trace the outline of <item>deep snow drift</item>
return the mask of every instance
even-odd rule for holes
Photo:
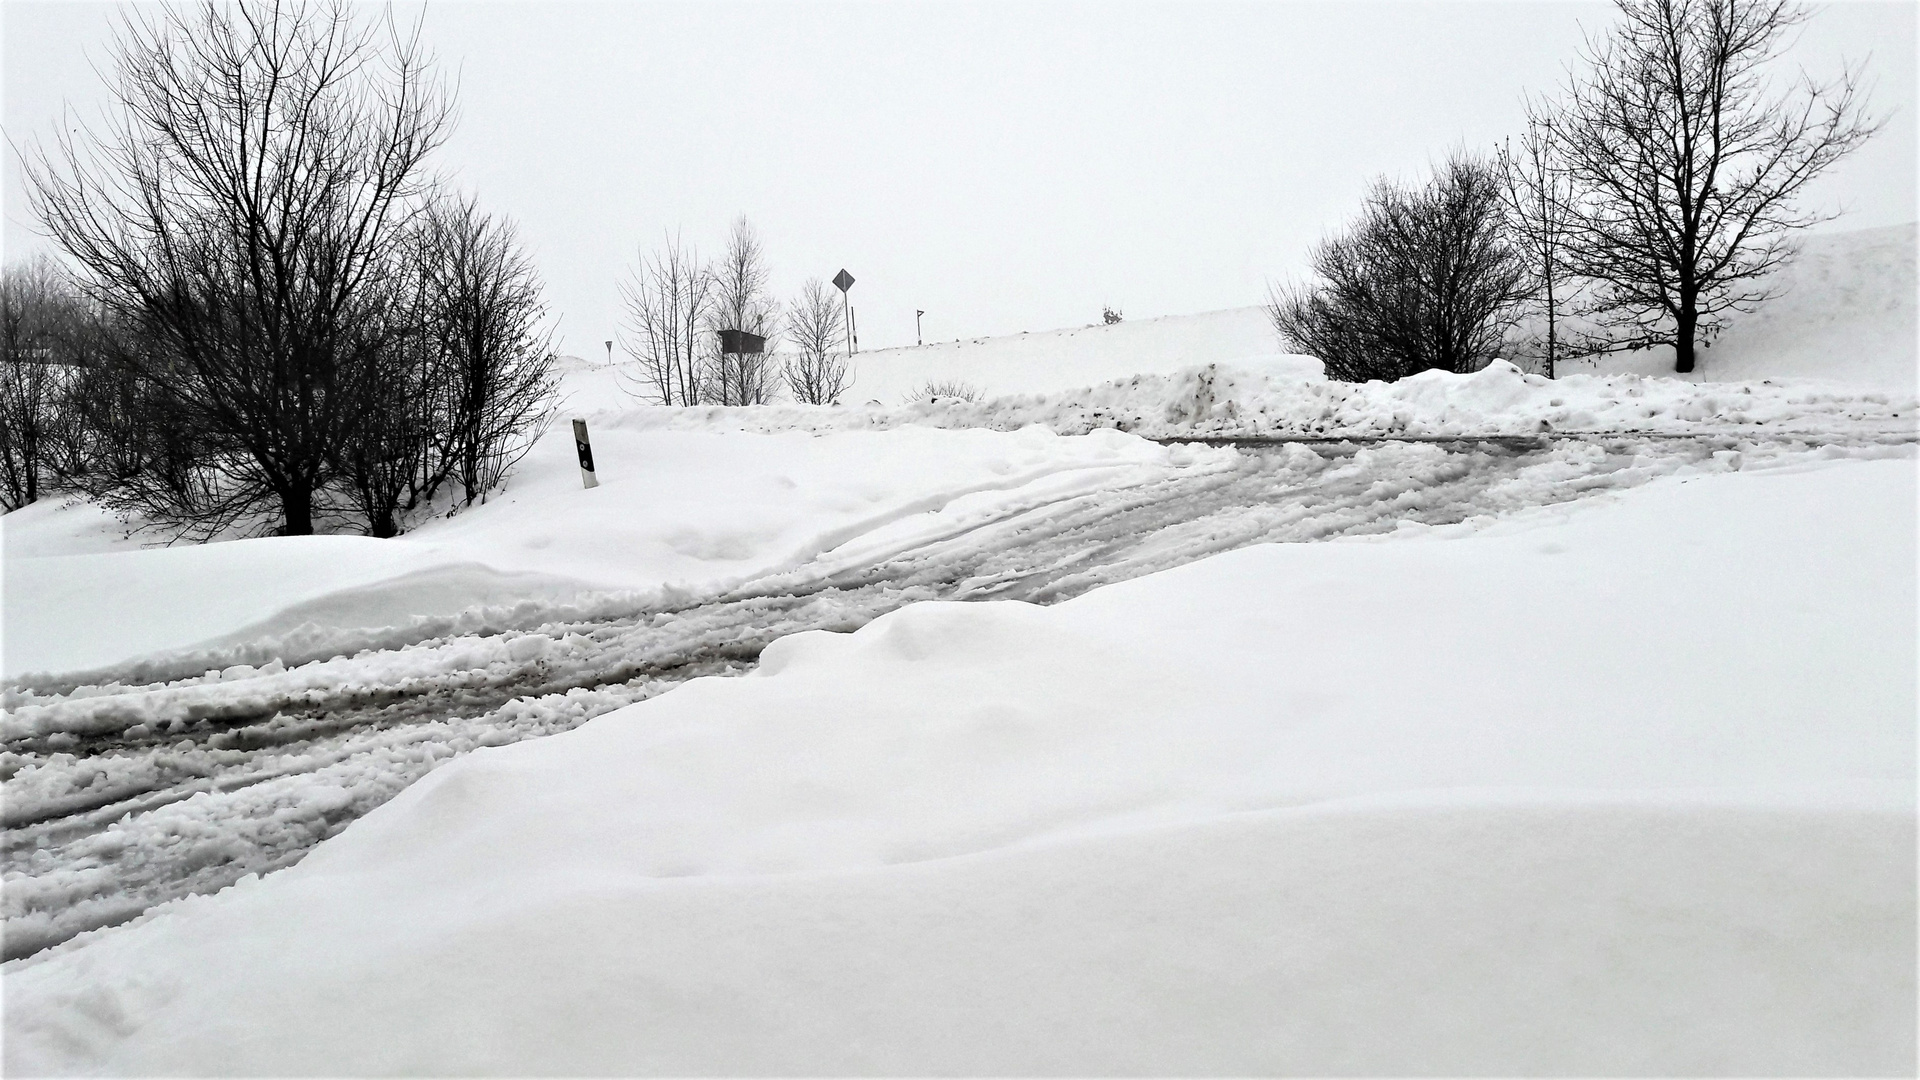
[[[1868,1074],[1910,1070],[1914,1053],[1915,464],[1900,459],[1676,478],[1567,508],[1374,540],[1251,547],[1042,609],[1015,603],[914,605],[847,635],[804,633],[770,647],[755,678],[699,681],[561,736],[471,754],[436,771],[289,869],[7,967],[6,1066],[10,1073],[1451,1073]]]

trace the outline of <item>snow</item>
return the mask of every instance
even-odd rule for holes
[[[1916,224],[1808,234],[1796,238],[1797,257],[1765,283],[1776,297],[1752,312],[1728,315],[1726,331],[1702,353],[1696,373],[1678,378],[1690,382],[1758,382],[1763,379],[1828,381],[1913,396],[1920,381],[1919,331],[1916,327]],[[1305,376],[1317,365],[1308,357],[1286,356],[1262,306],[860,353],[849,404],[875,400],[891,407],[930,383],[960,382],[976,388],[983,398],[1058,393],[1134,375],[1173,376],[1186,369],[1212,364]],[[1569,362],[1564,373],[1673,376],[1671,348]]]
[[[51,499],[0,518],[6,605],[0,628],[0,675],[79,681],[154,655],[197,656],[255,664],[421,640],[454,626],[518,626],[552,611],[631,611],[673,596],[714,593],[800,564],[863,533],[921,519],[949,505],[1124,485],[1173,470],[1217,467],[1220,459],[1152,445],[1117,432],[1156,438],[1234,435],[1436,437],[1640,432],[1909,442],[1915,429],[1914,227],[1809,236],[1803,257],[1783,274],[1781,299],[1730,328],[1694,381],[1617,371],[1545,380],[1500,362],[1469,376],[1430,372],[1394,383],[1328,383],[1312,358],[1280,355],[1259,307],[861,354],[856,392],[843,407],[662,408],[637,405],[631,382],[601,363],[566,360],[563,416],[589,420],[602,487],[582,491],[565,422],[542,437],[501,496],[388,541],[343,536],[267,539],[155,550],[93,506]],[[929,381],[966,381],[986,391],[982,400],[900,400]],[[1645,358],[1609,361],[1616,368],[1658,368]]]
[[[1657,376],[1658,356],[1622,357],[1551,382],[1499,362],[1475,373],[1345,385],[1275,348],[1259,308],[865,354],[846,405],[671,409],[638,406],[607,366],[567,360],[563,411],[501,494],[388,541],[326,535],[156,549],[92,506],[48,501],[4,517],[6,924],[7,962],[4,1070],[19,1074],[1405,1073],[1874,1074],[1912,1070],[1915,1051],[1916,512],[1913,227],[1811,238],[1779,302],[1726,333],[1691,380]],[[1148,441],[1219,436],[1517,440],[1235,449]],[[589,421],[602,486],[581,489],[566,419]],[[981,399],[902,400],[927,381],[976,384]]]
[[[1251,546],[1044,608],[1015,602],[913,604],[849,634],[803,633],[774,643],[751,678],[699,681],[546,739],[475,751],[439,768],[289,868],[7,966],[6,1069],[15,1073],[641,1074],[782,1073],[1611,1073],[1874,1074],[1911,1069],[1914,1054],[1915,464],[1910,457],[1674,476],[1560,508],[1345,542]]]
[[[47,500],[0,519],[5,547],[4,671],[7,677],[112,667],[150,654],[296,636],[301,631],[433,624],[474,608],[530,603],[550,607],[617,593],[632,607],[669,589],[711,591],[795,564],[851,535],[982,493],[1017,493],[1038,483],[1097,488],[1136,473],[1159,473],[1193,454],[1103,432],[1091,438],[1059,438],[1041,429],[1010,434],[919,429],[818,438],[792,433],[746,439],[708,432],[624,431],[615,413],[589,411],[600,487],[583,490],[566,426],[543,437],[502,496],[448,518],[431,520],[392,542],[344,535],[261,539],[143,549],[140,538],[120,539],[110,520],[89,505]]]
[[[875,400],[887,406],[901,404],[929,384],[962,383],[984,396],[1067,391],[1134,374],[1170,375],[1184,369],[1222,361],[1240,363],[1257,358],[1262,365],[1315,371],[1319,364],[1309,358],[1278,356],[1280,347],[1263,307],[1250,307],[958,341],[862,352],[854,357],[854,385],[842,399],[851,405]]]
[[[1916,224],[1844,232],[1807,234],[1799,240],[1797,257],[1767,283],[1778,295],[1752,313],[1730,315],[1725,332],[1698,356],[1696,372],[1678,378],[1698,382],[1737,382],[1763,378],[1826,380],[1911,395],[1920,381],[1920,361],[1916,360],[1920,329],[1917,325]],[[1672,349],[1665,348],[1602,358],[1589,367],[1596,371],[1673,375]]]

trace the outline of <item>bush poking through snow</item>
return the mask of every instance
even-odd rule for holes
[[[931,380],[903,398],[903,404],[916,404],[924,401],[930,403],[941,399],[956,400],[968,403],[974,403],[982,400],[983,392],[980,387],[957,379]]]

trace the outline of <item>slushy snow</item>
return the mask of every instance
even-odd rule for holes
[[[1579,508],[1371,541],[1251,547],[1042,609],[1019,603],[916,604],[849,634],[803,633],[771,646],[754,678],[698,681],[560,736],[472,753],[438,769],[289,869],[8,966],[7,1067],[10,1072],[627,1074],[1488,1073],[1878,1074],[1911,1068],[1914,1044],[1914,463],[1904,459],[1667,480]]]

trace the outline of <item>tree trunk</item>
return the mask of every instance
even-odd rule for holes
[[[1677,318],[1674,344],[1676,352],[1675,371],[1682,374],[1694,372],[1695,366],[1695,339],[1698,317],[1692,297],[1683,297],[1680,313]]]
[[[1546,378],[1557,379],[1557,316],[1554,277],[1550,269],[1546,276],[1546,292],[1548,339],[1547,346],[1547,363]]]
[[[313,493],[310,489],[286,490],[281,493],[284,521],[282,535],[313,535]]]

